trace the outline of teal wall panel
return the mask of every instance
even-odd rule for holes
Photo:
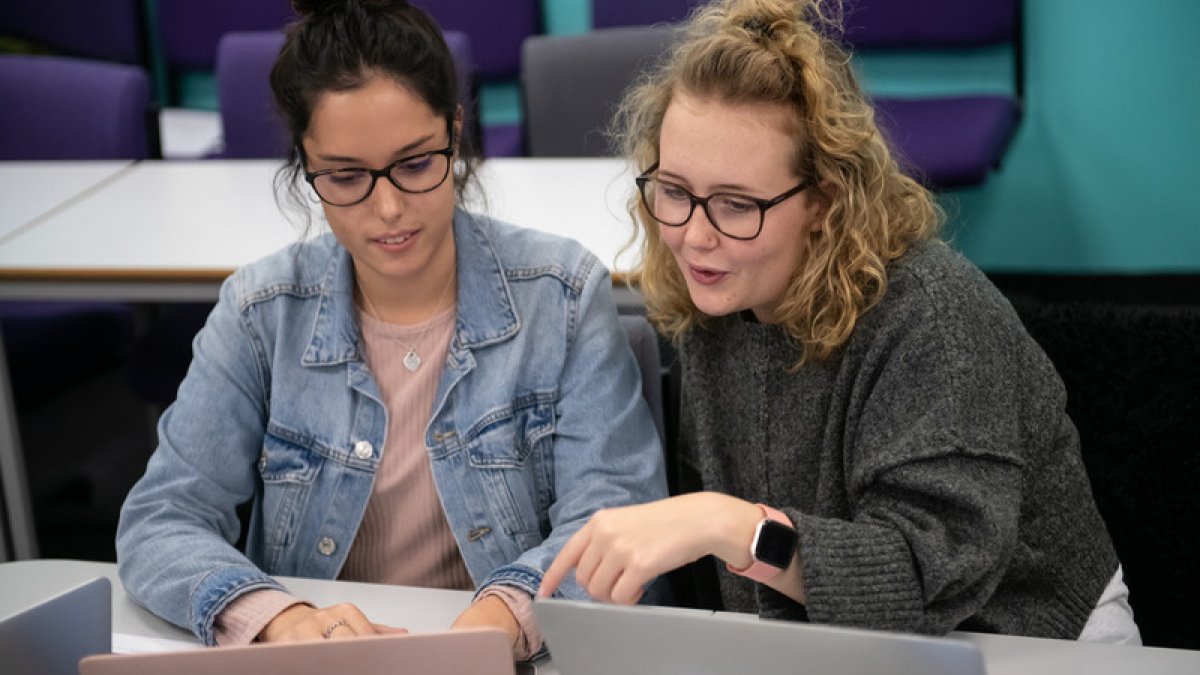
[[[542,4],[545,32],[549,34],[573,34],[586,32],[591,29],[591,0],[542,0]]]
[[[948,193],[945,202],[953,216],[949,232],[961,250],[987,270],[1016,272],[1111,273],[1200,272],[1200,53],[1195,34],[1200,25],[1200,4],[1191,0],[1158,0],[1133,4],[1119,0],[1027,0],[1025,11],[1026,107],[1024,119],[1001,167],[982,187]]]

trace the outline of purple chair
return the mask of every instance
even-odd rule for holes
[[[0,35],[28,40],[42,46],[67,55],[128,63],[142,63],[144,52],[142,37],[143,13],[141,0],[41,0],[31,1],[9,0],[0,4]]]
[[[484,3],[473,0],[419,0],[412,3],[423,8],[437,21],[444,31],[455,31],[465,33],[470,42],[476,76],[483,81],[514,78],[519,74],[521,46],[525,38],[541,32],[540,0],[490,0]]]
[[[291,140],[274,106],[269,84],[269,72],[283,44],[284,36],[278,31],[227,32],[220,40],[217,53],[216,72],[220,112],[224,137],[224,148],[220,156],[226,158],[282,158],[287,156]],[[464,124],[469,140],[476,138],[472,131],[476,118],[470,105],[472,85],[471,47],[465,34],[448,30],[444,36],[455,62],[461,101],[466,112]]]
[[[906,98],[878,97],[874,101],[880,126],[888,136],[900,160],[913,176],[933,187],[946,188],[975,185],[984,182],[990,170],[999,165],[1019,120],[1021,86],[1019,70],[1013,96],[992,94]],[[979,49],[1011,43],[1019,49],[1018,30],[1019,0],[855,0],[846,6],[844,39],[857,53]]]
[[[989,170],[998,164],[1017,123],[1018,111],[1015,99],[1002,96],[965,96],[924,99],[876,98],[874,102],[877,122],[893,145],[901,164],[909,174],[936,187],[945,188],[982,184],[985,180]]]
[[[592,28],[597,29],[625,26],[651,25],[658,23],[670,23],[682,21],[695,5],[701,4],[701,0],[592,0]]]
[[[83,159],[144,159],[151,155],[148,126],[150,100],[148,79],[141,67],[63,57],[0,55],[0,100],[6,101],[0,108],[0,160]]]
[[[290,140],[274,107],[269,84],[269,73],[284,41],[283,32],[273,31],[227,32],[218,43],[216,61],[216,81],[224,144],[220,157],[229,158],[284,158],[288,153]]]
[[[846,40],[858,51],[890,49],[940,49],[971,48],[1012,42],[1016,33],[1018,0],[849,0],[844,18]]]
[[[225,33],[236,31],[253,31],[280,30],[297,17],[288,0],[207,0],[200,2],[193,0],[156,0],[158,29],[165,61],[170,68],[186,70],[213,70],[216,63],[218,42]]]
[[[489,0],[485,3],[474,0],[416,0],[415,4],[423,8],[447,31],[464,32],[470,40],[475,75],[481,85],[497,82],[509,82],[519,75],[521,46],[526,37],[540,33],[542,27],[541,0]],[[482,128],[482,148],[488,156],[510,156],[519,154],[522,146],[521,128],[519,124],[493,124]]]
[[[145,73],[137,66],[58,57],[0,55],[0,61],[0,131],[0,160],[141,159],[148,156],[146,127],[150,88]],[[132,308],[125,304],[90,302],[24,302],[0,301],[0,324],[4,337],[14,394],[20,407],[31,405],[123,359],[132,341],[135,317]]]
[[[288,0],[153,0],[156,6],[156,27],[168,88],[167,105],[180,105],[184,75],[196,73],[212,73],[216,65],[218,42],[225,33],[236,31],[252,31],[281,30],[296,17]]]

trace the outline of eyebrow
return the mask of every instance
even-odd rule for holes
[[[435,133],[431,133],[409,143],[395,151],[391,156],[393,160],[402,158],[408,155],[417,148],[429,142],[435,135]],[[326,154],[319,154],[315,156],[322,161],[349,163],[364,163],[361,158],[338,155]]]
[[[746,194],[749,195],[755,191],[751,188],[744,185],[729,183],[722,183],[712,187],[714,188],[708,194],[733,192]],[[693,189],[690,182],[684,177],[669,171],[664,171],[660,168],[658,171],[659,176],[680,183],[685,187]]]

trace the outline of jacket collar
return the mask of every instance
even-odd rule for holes
[[[505,274],[490,236],[487,218],[456,209],[453,222],[458,280],[455,345],[461,348],[486,346],[509,339],[519,331],[520,324]],[[340,245],[334,245],[318,298],[318,307],[302,363],[308,366],[332,365],[362,359],[360,346],[361,336],[354,303],[354,266],[348,251]]]

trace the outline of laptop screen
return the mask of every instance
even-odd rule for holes
[[[620,606],[538,598],[533,607],[555,666],[561,675],[683,675],[729,675],[751,673],[758,675],[854,675],[885,673],[892,675],[985,675],[982,657],[976,646],[960,640],[792,622],[762,620],[752,615],[664,607]]]
[[[107,578],[97,578],[77,586],[49,599],[0,620],[0,670],[7,675],[76,675],[78,661],[87,655],[108,653],[111,649],[111,584]]]

